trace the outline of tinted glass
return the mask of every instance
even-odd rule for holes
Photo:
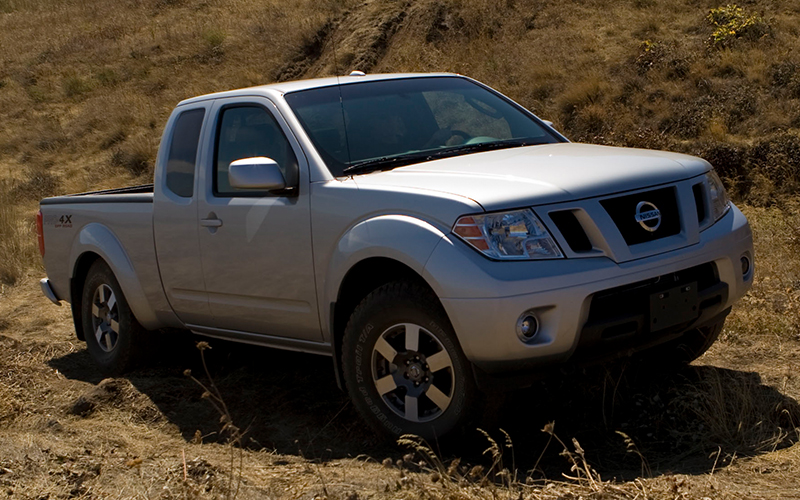
[[[243,106],[223,109],[217,139],[215,166],[215,193],[222,195],[265,194],[264,190],[254,190],[234,188],[230,185],[228,170],[230,163],[236,160],[255,157],[268,157],[277,162],[283,173],[287,186],[297,186],[298,167],[297,160],[287,139],[273,116],[265,109],[259,106]]]
[[[376,81],[307,90],[287,94],[285,98],[296,114],[333,174],[339,177],[345,167],[367,160],[429,150],[434,151],[457,146],[498,142],[521,139],[534,144],[560,142],[559,138],[553,135],[528,113],[498,94],[468,80],[456,77],[432,77]]]
[[[195,166],[200,133],[205,113],[205,109],[193,109],[180,114],[175,123],[172,134],[166,169],[166,185],[169,190],[181,197],[191,198],[193,193]]]

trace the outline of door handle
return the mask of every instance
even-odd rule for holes
[[[222,220],[218,219],[201,219],[200,224],[202,227],[215,228],[221,227],[223,224]]]
[[[200,219],[200,226],[208,228],[218,228],[223,225],[223,221],[217,218],[216,213],[212,212],[204,219]]]

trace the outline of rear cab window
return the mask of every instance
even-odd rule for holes
[[[177,118],[173,127],[166,167],[166,186],[168,190],[180,197],[189,198],[193,197],[195,169],[199,140],[206,109],[200,108],[182,112]]]

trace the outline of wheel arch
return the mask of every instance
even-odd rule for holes
[[[334,363],[337,385],[343,390],[341,361],[342,349],[342,342],[346,326],[353,312],[360,302],[370,293],[381,286],[396,281],[403,281],[412,282],[428,290],[441,310],[445,317],[449,318],[435,291],[427,281],[416,271],[406,264],[398,260],[387,257],[369,257],[358,262],[349,269],[340,283],[336,301],[331,303],[330,320],[331,344],[334,351]]]
[[[75,319],[77,309],[76,330],[80,323],[80,305],[83,286],[90,267],[96,260],[102,260],[108,265],[118,282],[133,314],[139,323],[146,328],[159,327],[159,322],[145,294],[136,272],[129,257],[120,242],[110,229],[100,223],[92,223],[84,227],[74,241],[70,254],[70,268],[72,272],[70,280],[70,291],[73,314]]]
[[[74,326],[75,327],[76,335],[79,340],[85,340],[82,324],[82,293],[84,284],[88,275],[88,271],[97,260],[103,260],[100,255],[91,251],[87,251],[79,256],[73,266],[72,276],[70,280],[70,301]]]

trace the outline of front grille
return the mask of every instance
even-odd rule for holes
[[[552,212],[548,214],[572,250],[577,253],[592,251],[592,245],[586,233],[574,213],[569,210],[563,210]]]
[[[628,245],[634,245],[678,234],[681,228],[679,212],[674,186],[651,191],[603,200],[601,204],[614,222]],[[659,210],[661,218],[660,223],[654,231],[647,230],[636,220],[637,206],[642,202],[647,202]]]
[[[689,328],[692,322],[688,324],[680,324],[665,330],[652,331],[650,316],[650,296],[679,286],[697,283],[698,316],[694,323],[704,321],[718,312],[719,307],[727,301],[728,291],[727,284],[720,281],[715,263],[708,263],[701,265],[654,278],[598,292],[592,297],[587,321],[581,331],[577,352],[585,353],[604,348],[615,349],[619,342],[630,343],[640,341],[652,341],[654,337],[671,335]]]
[[[692,186],[697,216],[698,223],[702,224],[706,217],[705,210],[704,187],[703,183],[698,183]]]

